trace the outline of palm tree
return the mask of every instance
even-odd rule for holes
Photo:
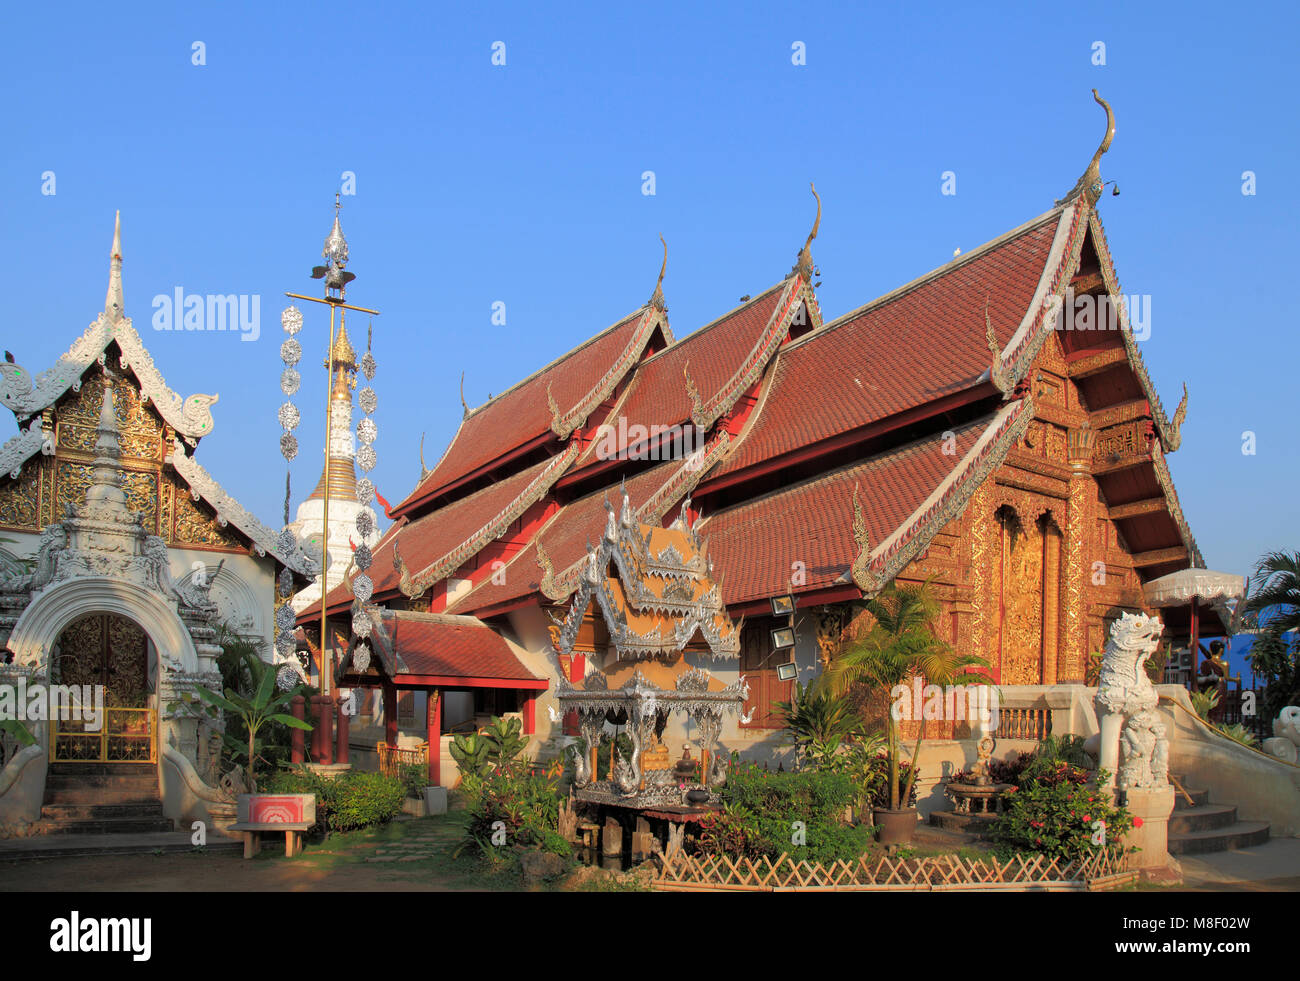
[[[1247,623],[1261,628],[1251,648],[1252,664],[1255,671],[1267,680],[1264,696],[1265,710],[1269,717],[1300,696],[1300,667],[1297,663],[1296,646],[1286,638],[1287,633],[1300,627],[1300,552],[1273,551],[1263,554],[1256,565],[1253,588],[1244,605]],[[1260,618],[1267,610],[1267,623],[1259,624]]]
[[[898,685],[906,686],[915,675],[923,676],[929,684],[988,683],[989,678],[977,669],[989,667],[986,661],[978,656],[961,654],[934,634],[931,624],[939,609],[926,583],[918,586],[890,584],[880,595],[864,603],[875,622],[870,628],[846,642],[822,681],[839,695],[860,683],[888,694]],[[908,801],[917,773],[916,763],[925,727],[921,724],[907,781],[900,794],[900,760],[901,726],[891,710],[886,728],[890,774],[890,810],[900,810],[900,801]]]
[[[1270,607],[1279,607],[1269,618],[1265,629],[1281,634],[1300,627],[1300,552],[1292,553],[1274,551],[1264,554],[1258,561],[1255,571],[1255,589],[1246,601],[1246,611],[1257,619],[1259,614]]]

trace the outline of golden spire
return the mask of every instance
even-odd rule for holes
[[[1070,202],[1081,194],[1091,206],[1095,205],[1102,194],[1103,184],[1100,173],[1100,160],[1111,144],[1115,133],[1115,125],[1114,114],[1108,102],[1101,98],[1095,88],[1092,91],[1093,98],[1106,112],[1107,126],[1102,142],[1092,158],[1088,167],[1068,194],[1055,202],[1056,207]],[[1118,193],[1117,187],[1114,193]]]
[[[341,324],[334,345],[332,358],[335,368],[343,367],[355,371],[357,367],[356,355],[347,335],[345,324]]]

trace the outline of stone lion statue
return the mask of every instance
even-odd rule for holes
[[[1159,619],[1142,614],[1125,613],[1111,625],[1110,636],[1103,654],[1099,686],[1095,701],[1100,727],[1099,764],[1122,789],[1163,787],[1167,785],[1168,746],[1164,728],[1155,712],[1159,697],[1145,670],[1146,663],[1158,647],[1163,626]],[[1125,756],[1124,765],[1120,765],[1121,746]]]
[[[1300,762],[1300,706],[1288,706],[1283,708],[1273,723],[1273,737],[1263,741],[1262,747],[1265,752],[1287,762],[1294,763]]]

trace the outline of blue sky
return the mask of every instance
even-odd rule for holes
[[[1042,213],[1074,184],[1100,139],[1104,118],[1088,92],[1095,85],[1116,109],[1117,136],[1102,169],[1124,192],[1101,206],[1124,292],[1150,295],[1153,327],[1143,356],[1170,412],[1185,380],[1192,392],[1182,447],[1170,460],[1184,508],[1210,567],[1245,573],[1264,549],[1297,548],[1296,331],[1287,301],[1298,213],[1294,5],[978,5],[664,4],[634,8],[485,4],[470,10],[424,3],[370,9],[324,5],[66,5],[8,8],[0,48],[7,114],[0,217],[8,312],[0,340],[33,373],[48,367],[103,306],[114,209],[122,209],[126,308],[171,386],[183,394],[219,391],[215,428],[198,458],[249,508],[278,526],[284,484],[277,423],[281,293],[317,291],[311,280],[344,170],[356,173],[356,195],[343,198],[355,303],[376,308],[378,490],[394,502],[416,483],[420,434],[431,466],[460,421],[459,375],[474,406],[638,307],[654,286],[661,232],[671,248],[665,288],[675,333],[685,335],[786,274],[813,218],[807,182],[815,179],[826,209],[813,253],[822,271],[821,304],[829,320]],[[151,299],[175,292],[261,295],[262,335],[153,332]],[[321,471],[324,317],[308,310],[295,505]],[[957,195],[940,194],[942,172],[956,172]],[[655,171],[656,195],[642,195],[643,171]],[[1257,194],[1241,194],[1245,170],[1256,173]],[[495,301],[506,303],[506,325],[490,322]],[[1256,455],[1242,455],[1243,432],[1255,433]],[[506,65],[491,64],[495,41],[505,42]],[[1106,65],[1093,65],[1093,42],[1105,42]],[[55,195],[42,194],[43,172],[55,172]],[[792,65],[793,44],[804,42],[807,64]],[[192,65],[194,41],[204,44],[205,65]]]

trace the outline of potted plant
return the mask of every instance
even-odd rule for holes
[[[270,723],[279,723],[296,729],[311,730],[311,725],[288,714],[285,710],[292,698],[299,694],[301,686],[285,691],[276,692],[276,670],[255,658],[257,664],[249,664],[254,691],[247,697],[228,687],[223,695],[198,686],[194,692],[208,707],[210,714],[215,716],[218,710],[242,722],[246,731],[248,764],[246,770],[248,793],[237,795],[239,823],[297,823],[315,819],[315,794],[258,794],[257,789],[257,763],[263,745],[257,734]],[[225,740],[232,749],[245,749],[235,737],[225,733]]]
[[[914,676],[923,676],[927,683],[941,685],[988,683],[989,678],[978,670],[988,664],[978,656],[960,654],[934,634],[931,625],[938,609],[927,585],[891,585],[864,605],[874,622],[846,641],[822,680],[834,693],[843,694],[855,685],[865,684],[889,697],[897,686],[906,687]],[[925,730],[921,723],[905,781],[900,781],[902,734],[898,710],[891,705],[886,722],[889,806],[874,808],[874,821],[880,829],[879,841],[888,845],[910,842],[917,822],[917,809],[909,805],[917,776],[916,764]]]

